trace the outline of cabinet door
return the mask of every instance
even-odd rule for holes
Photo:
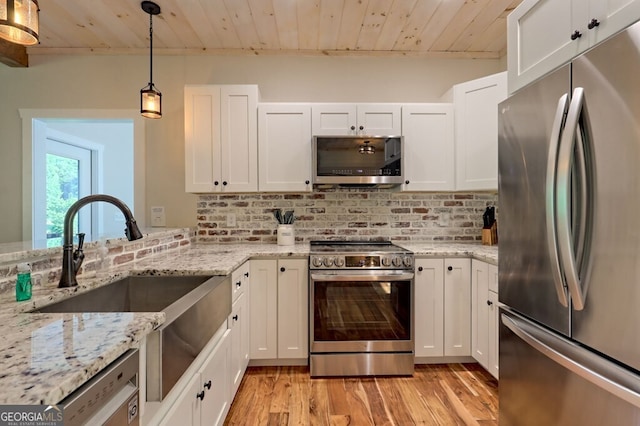
[[[444,283],[444,261],[440,259],[415,259],[415,300],[414,304],[415,310],[415,357],[440,357],[444,355]]]
[[[325,136],[336,135],[352,135],[356,134],[356,104],[312,104],[312,136],[319,135]]]
[[[488,292],[489,312],[488,337],[488,370],[497,380],[499,377],[499,316],[498,293],[491,291]]]
[[[230,332],[231,348],[230,360],[231,386],[231,398],[235,395],[244,374],[248,361],[248,339],[249,335],[248,330],[249,325],[248,322],[249,318],[248,313],[247,299],[247,294],[242,294],[233,304],[232,311],[228,320]]]
[[[444,356],[471,356],[471,294],[470,271],[470,259],[452,258],[445,259],[444,284]]]
[[[278,358],[308,358],[308,335],[309,331],[308,322],[308,264],[306,259],[279,259],[278,264]]]
[[[178,399],[169,410],[160,423],[160,426],[172,426],[176,425],[195,426],[200,426],[200,421],[201,401],[197,396],[202,388],[201,377],[198,372],[191,379]]]
[[[357,107],[357,119],[356,130],[357,134],[368,135],[390,135],[397,136],[402,135],[401,116],[401,106],[397,104],[359,104]]]
[[[507,18],[507,45],[508,51],[507,55],[509,78],[509,93],[512,93],[570,60],[576,55],[587,48],[589,42],[585,36],[572,40],[571,35],[577,30],[582,34],[586,29],[580,28],[586,26],[586,0],[524,0]]]
[[[230,192],[254,192],[258,190],[257,167],[257,111],[258,91],[257,86],[241,85],[223,85],[220,90],[221,101],[220,114],[221,149],[220,154],[220,163],[222,178],[222,190]]]
[[[405,183],[402,187],[403,190],[412,191],[449,191],[455,189],[454,144],[453,104],[421,104],[421,105],[402,106],[402,134],[404,138],[404,169]]]
[[[640,0],[585,0],[588,4],[588,15],[583,25],[587,30],[590,46],[594,45],[604,40],[637,21],[640,17]],[[588,26],[592,19],[596,19],[599,25],[589,29]]]
[[[506,72],[503,72],[454,86],[455,129],[456,151],[456,190],[498,190],[498,104],[506,98]]]
[[[203,85],[196,85],[192,86],[185,86],[184,93],[185,115],[185,191],[190,192],[212,192],[220,190],[222,178],[219,165],[220,153],[220,90],[219,86]],[[219,185],[213,185],[217,181]]]
[[[310,105],[292,104],[261,104],[258,109],[259,151],[259,191],[293,191],[302,192],[311,191],[312,170],[311,165],[312,156],[311,149],[312,145],[311,134],[311,109]]]
[[[230,331],[228,330],[216,347],[204,362],[201,372],[201,390],[205,392],[202,400],[200,414],[200,425],[222,425],[230,406],[231,398],[230,375]]]
[[[277,349],[278,337],[278,287],[277,260],[251,260],[250,271],[251,280],[250,315],[250,359],[276,359],[278,355]]]
[[[489,277],[488,264],[472,259],[471,276],[472,295],[471,297],[472,303],[471,307],[472,315],[472,355],[485,369],[489,370],[489,302],[488,298],[489,288]]]

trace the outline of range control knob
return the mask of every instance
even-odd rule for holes
[[[333,266],[334,262],[334,258],[330,257],[326,257],[323,262],[325,267],[329,267]]]
[[[400,267],[402,264],[402,258],[398,256],[395,256],[392,261],[394,267]]]
[[[313,257],[312,260],[312,265],[317,268],[322,266],[322,258],[318,257]]]
[[[345,261],[343,257],[337,257],[334,263],[336,267],[343,267],[345,265]]]
[[[383,257],[381,261],[381,262],[384,267],[388,267],[391,266],[392,261],[391,258],[387,257]]]
[[[405,257],[403,261],[404,266],[408,268],[412,267],[413,266],[413,262],[411,257]]]

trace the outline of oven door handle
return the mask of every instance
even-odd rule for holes
[[[414,272],[402,272],[400,273],[384,273],[367,275],[369,274],[359,274],[355,275],[347,274],[321,274],[311,273],[311,279],[315,281],[389,281],[410,280],[414,279]]]

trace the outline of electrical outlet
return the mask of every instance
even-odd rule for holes
[[[226,222],[226,226],[229,227],[235,227],[237,226],[236,221],[236,215],[232,213],[228,214],[227,213]]]
[[[165,210],[164,206],[151,206],[151,227],[166,227],[166,221]]]

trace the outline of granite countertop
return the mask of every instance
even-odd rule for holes
[[[15,302],[12,294],[0,296],[0,334],[4,337],[0,346],[0,404],[56,404],[99,371],[130,349],[138,347],[142,339],[165,321],[164,313],[107,313],[51,314],[29,313],[31,310],[131,275],[227,275],[251,258],[305,257],[309,255],[309,243],[290,246],[278,246],[274,244],[248,244],[196,245],[146,258],[124,268],[113,268],[98,275],[79,275],[77,288],[34,290],[32,300],[24,302]],[[418,256],[466,256],[497,264],[498,248],[472,244],[425,242],[396,242],[401,246],[412,251]]]

